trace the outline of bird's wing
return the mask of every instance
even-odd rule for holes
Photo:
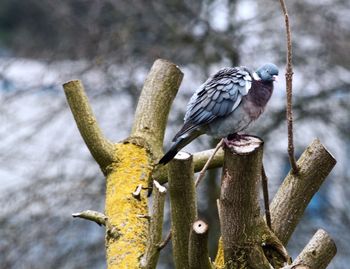
[[[180,136],[202,125],[207,124],[219,117],[223,117],[229,114],[237,108],[241,101],[242,97],[247,94],[251,87],[252,79],[251,72],[245,67],[235,67],[233,68],[224,68],[220,70],[213,76],[206,81],[194,94],[191,98],[187,108],[184,125],[174,138],[174,141]]]

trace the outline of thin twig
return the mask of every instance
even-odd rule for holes
[[[171,239],[172,235],[172,234],[171,230],[170,230],[166,238],[159,244],[158,245],[158,249],[159,251],[163,249],[168,243]]]
[[[271,221],[271,217],[269,205],[269,200],[268,183],[268,179],[265,172],[264,165],[262,165],[261,178],[262,176],[262,186],[263,192],[264,204],[265,212],[266,222],[269,228],[272,230]]]
[[[280,0],[281,7],[285,18],[286,33],[287,43],[287,58],[286,75],[285,73],[286,80],[287,102],[286,116],[287,116],[288,140],[288,152],[289,158],[293,173],[297,174],[298,168],[296,162],[294,153],[293,132],[293,124],[292,101],[292,79],[293,75],[292,54],[292,43],[290,26],[289,21],[289,17],[286,6],[284,0]]]
[[[200,172],[197,178],[195,183],[195,187],[197,187],[201,181],[203,179],[207,169],[208,169],[209,166],[217,151],[219,150],[223,143],[224,139],[221,139],[219,143],[217,144],[215,149],[214,150],[214,151],[207,161],[206,163]]]

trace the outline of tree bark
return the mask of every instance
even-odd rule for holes
[[[279,248],[285,250],[283,246],[279,243],[277,238],[273,236],[260,214],[260,210],[258,188],[261,177],[262,157],[263,152],[262,141],[255,137],[249,137],[247,141],[243,144],[232,149],[225,148],[225,152],[220,199],[220,215],[221,229],[224,251],[225,268],[233,268],[270,269],[271,267],[269,262],[265,256],[262,246],[267,244],[271,245],[274,249]],[[274,240],[273,244],[270,244],[270,238]],[[285,256],[282,260],[285,261]]]
[[[164,210],[164,204],[167,190],[156,181],[153,181],[153,197],[152,214],[150,217],[150,221],[148,237],[146,249],[144,256],[141,260],[141,264],[142,268],[147,269],[152,269],[156,268],[160,252],[159,247],[160,242],[161,244],[162,238],[162,233]]]
[[[183,269],[189,268],[188,248],[189,244],[189,236],[192,225],[197,217],[197,207],[196,203],[194,179],[192,155],[185,152],[179,152],[175,157],[168,165],[169,181],[169,185],[168,187],[170,196],[171,216],[171,226],[172,234],[173,254],[174,262],[176,268]]]
[[[148,215],[147,197],[143,189],[148,187],[154,167],[154,160],[161,156],[165,126],[171,102],[176,94],[183,75],[177,66],[165,60],[157,60],[148,75],[137,108],[131,136],[121,143],[112,144],[105,139],[99,129],[88,102],[81,83],[76,81],[69,82],[64,85],[67,99],[81,134],[91,153],[100,166],[107,178],[106,191],[105,214],[108,220],[108,227],[106,227],[106,252],[108,269],[121,268],[141,268],[140,257],[144,256],[148,233],[149,221],[145,218],[138,217]],[[132,196],[137,187],[139,191],[138,196]]]
[[[171,105],[175,97],[182,80],[183,74],[177,66],[167,60],[159,59],[156,60],[149,73],[145,81],[135,114],[135,118],[131,133],[131,137],[142,137],[152,148],[152,152],[155,159],[160,158],[163,152],[163,142],[166,124]]]
[[[280,187],[273,200],[270,207],[272,222],[272,228],[274,232],[282,242],[283,244],[287,244],[290,238],[312,197],[317,191],[336,163],[335,159],[321,143],[317,138],[306,149],[296,164],[300,169],[296,175],[291,170]]]

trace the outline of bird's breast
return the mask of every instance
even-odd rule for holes
[[[255,120],[263,113],[265,106],[258,106],[253,102],[250,100],[245,100],[245,102],[243,102],[243,109],[249,116],[253,121]]]
[[[252,121],[250,115],[244,110],[242,106],[239,106],[235,111],[224,117],[217,118],[213,121],[204,127],[205,128],[204,133],[211,136],[218,138],[222,138],[227,136],[230,134],[236,133],[242,131],[247,128]]]

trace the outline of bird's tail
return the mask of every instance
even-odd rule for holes
[[[188,144],[194,139],[200,135],[200,134],[196,132],[192,132],[191,134],[187,134],[179,137],[174,141],[174,143],[164,156],[162,157],[158,163],[158,164],[162,164],[164,165],[171,161],[180,150]]]

